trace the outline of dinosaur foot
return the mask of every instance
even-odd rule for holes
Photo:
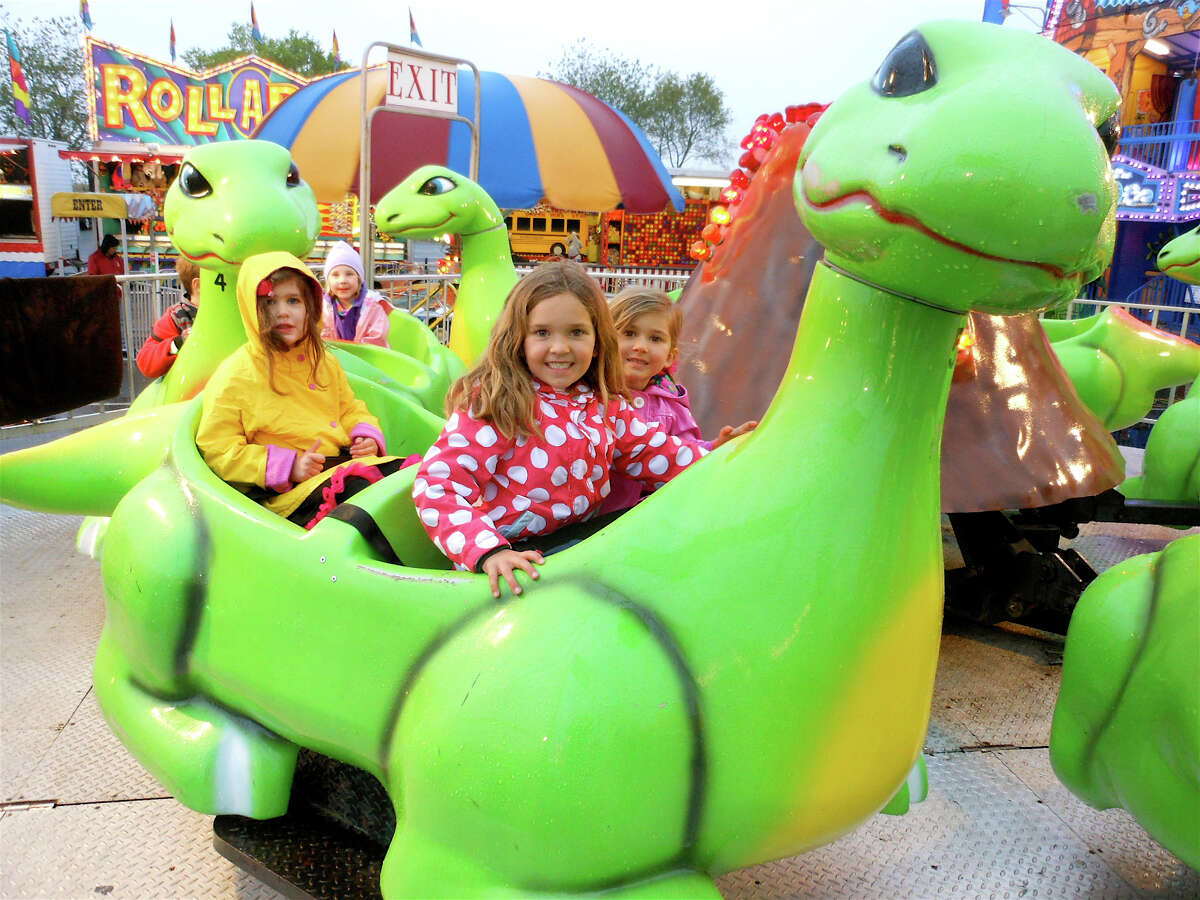
[[[77,533],[76,540],[76,548],[79,553],[95,560],[99,560],[104,538],[110,521],[109,517],[87,516],[83,521]]]
[[[912,804],[922,802],[928,797],[928,777],[925,761],[922,754],[917,760],[903,784],[895,795],[881,811],[881,813],[891,815],[903,815],[908,812]]]
[[[519,898],[600,898],[622,900],[719,900],[721,895],[709,877],[690,870],[678,870],[629,882],[616,882],[578,891],[549,884],[539,887],[505,884],[501,875],[483,869],[469,853],[459,853],[415,834],[413,828],[401,826],[385,858],[382,869],[381,888],[385,900],[414,897],[431,898],[488,898],[492,900],[515,900]]]
[[[250,721],[198,697],[176,700],[159,697],[136,685],[127,662],[106,626],[100,640],[95,661],[94,682],[97,698],[112,730],[140,763],[183,804],[205,814],[235,814],[256,818],[269,818],[286,813],[298,747]]]

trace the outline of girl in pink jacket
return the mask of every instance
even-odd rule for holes
[[[724,426],[714,442],[703,441],[699,427],[690,411],[687,390],[672,378],[679,357],[678,340],[682,327],[682,312],[666,293],[654,288],[636,285],[625,288],[610,302],[610,312],[616,328],[626,387],[635,410],[644,420],[658,422],[670,435],[700,442],[711,450],[730,439],[753,430],[757,425],[757,421],[748,421],[737,427]],[[616,474],[611,483],[612,490],[600,509],[601,514],[629,508],[649,492],[642,482]]]
[[[610,491],[610,476],[616,471],[652,488],[661,486],[709,451],[699,441],[671,436],[659,424],[645,421],[627,401],[616,336],[603,293],[579,263],[565,260],[544,263],[517,283],[509,295],[482,362],[451,386],[446,403],[448,423],[424,459],[414,484],[413,497],[422,523],[439,549],[459,567],[488,574],[493,595],[498,597],[501,577],[520,595],[515,569],[522,569],[534,580],[544,555],[537,541],[565,526],[592,518]],[[550,551],[558,541],[540,544]]]
[[[388,347],[389,317],[389,305],[380,294],[368,289],[365,282],[363,262],[359,254],[347,242],[339,241],[331,246],[325,258],[324,276],[325,284],[321,337],[324,341],[342,340]]]

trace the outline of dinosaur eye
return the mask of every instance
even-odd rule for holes
[[[207,196],[212,193],[212,186],[202,173],[190,163],[184,163],[178,178],[181,191],[187,196],[193,198],[199,198]]]
[[[876,92],[887,97],[903,97],[913,95],[933,87],[937,81],[936,69],[932,52],[922,36],[914,30],[901,39],[887,56],[873,77],[871,85]]]
[[[291,187],[299,186],[301,182],[300,174],[296,165],[292,162],[286,177],[286,184]]]
[[[456,184],[450,178],[443,176],[436,176],[426,181],[418,190],[418,194],[429,195],[435,195],[447,193],[456,188]]]
[[[1121,133],[1121,126],[1118,112],[1106,120],[1097,127],[1097,131],[1107,151],[1110,158],[1115,154]]]

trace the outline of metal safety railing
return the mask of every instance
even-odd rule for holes
[[[8,437],[14,428],[36,431],[60,431],[72,427],[73,420],[86,419],[89,424],[122,414],[148,381],[136,368],[136,356],[158,318],[171,305],[182,300],[182,289],[173,271],[117,276],[122,288],[121,321],[125,375],[120,395],[108,400],[49,418],[0,428],[0,436]],[[455,297],[461,274],[427,273],[422,265],[399,262],[380,262],[376,268],[374,284],[395,308],[407,311],[427,323],[443,343],[448,341]],[[1053,318],[1075,319],[1090,316],[1108,306],[1119,306],[1152,326],[1200,343],[1200,307],[1080,298],[1049,314]],[[611,267],[588,266],[589,271],[610,297],[629,285],[648,285],[668,292],[682,287],[693,273],[685,268]],[[1152,424],[1163,409],[1184,396],[1181,387],[1162,390],[1152,411],[1143,421]],[[532,266],[520,266],[517,270],[521,276],[532,270]],[[319,274],[321,265],[312,266]]]
[[[1123,126],[1118,144],[1117,152],[1130,158],[1170,171],[1200,171],[1200,120],[1176,120],[1167,122]]]
[[[158,272],[143,272],[117,276],[122,292],[120,309],[124,374],[121,391],[117,396],[88,406],[41,419],[0,428],[0,439],[12,437],[17,431],[27,434],[68,431],[86,425],[95,424],[123,414],[137,395],[150,381],[136,367],[136,354],[151,333],[154,322],[172,305],[183,299],[182,288],[173,270]],[[444,344],[448,339],[460,274],[429,272],[423,264],[398,261],[379,261],[375,266],[374,286],[396,308],[408,312],[424,321]],[[671,291],[683,286],[692,273],[689,269],[676,268],[588,266],[589,271],[609,297],[629,285],[638,284]],[[519,276],[532,270],[532,266],[518,266]],[[320,274],[324,266],[312,265],[313,271]]]

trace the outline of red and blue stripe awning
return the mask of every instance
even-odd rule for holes
[[[576,87],[544,79],[481,71],[480,184],[502,209],[525,209],[545,200],[562,209],[600,211],[623,208],[631,212],[658,212],[670,207],[682,211],[684,202],[660,158],[640,128],[620,112]],[[290,150],[303,178],[313,187],[319,201],[333,202],[358,191],[360,128],[360,69],[343,71],[307,85],[281,105],[265,120],[254,137],[279,143]],[[448,120],[391,112],[376,114],[372,127],[372,203],[422,164],[441,164],[464,174],[469,174],[470,133],[466,125]],[[385,83],[383,67],[372,67],[367,74],[368,106],[382,105]],[[474,118],[474,80],[459,78],[459,115]]]

